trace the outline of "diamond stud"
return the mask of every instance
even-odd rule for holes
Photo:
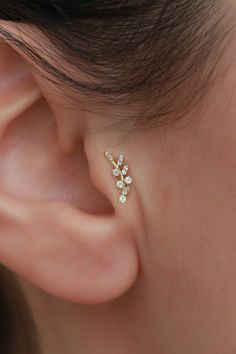
[[[120,203],[125,204],[127,200],[126,196],[125,195],[121,195],[119,199]]]
[[[132,178],[129,176],[125,178],[125,182],[128,186],[129,185],[132,183]]]
[[[129,168],[127,164],[125,167],[124,165],[124,168],[122,170],[122,175],[126,175],[128,171]]]
[[[109,152],[105,152],[105,157],[110,161],[114,160],[113,159],[112,153],[111,155]]]
[[[121,174],[120,173],[119,169],[114,169],[113,171],[113,175],[117,177]]]
[[[124,156],[122,155],[121,154],[117,162],[117,165],[120,166],[122,165],[124,160]]]
[[[107,160],[113,165],[113,169],[112,173],[115,178],[119,178],[120,179],[116,180],[116,184],[117,188],[121,190],[121,193],[119,197],[119,202],[122,204],[126,204],[127,200],[127,196],[130,190],[130,185],[131,185],[133,181],[131,177],[132,176],[126,176],[128,171],[129,171],[129,167],[127,164],[122,167],[124,163],[124,156],[122,155],[121,154],[116,162],[113,156],[110,152],[104,152],[104,154]]]
[[[119,189],[122,189],[124,186],[124,182],[122,180],[118,180],[116,184]]]

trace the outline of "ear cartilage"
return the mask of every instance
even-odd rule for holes
[[[114,167],[112,172],[114,177],[116,178],[116,187],[121,190],[121,194],[119,198],[119,202],[124,205],[127,201],[127,196],[130,190],[130,186],[132,183],[132,179],[131,177],[127,175],[129,168],[127,164],[124,164],[124,156],[122,155],[121,154],[116,162],[113,156],[110,152],[104,152],[106,158],[113,166]]]

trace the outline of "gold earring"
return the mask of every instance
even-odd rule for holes
[[[113,171],[113,175],[115,178],[119,178],[120,179],[116,179],[116,187],[121,190],[121,194],[119,198],[119,202],[124,205],[127,201],[127,196],[130,190],[130,186],[132,183],[132,179],[129,175],[128,177],[127,175],[129,168],[127,164],[125,164],[122,168],[122,166],[124,162],[124,156],[120,155],[116,163],[115,161],[112,154],[108,152],[104,152],[104,154],[107,160],[111,162],[114,168]]]

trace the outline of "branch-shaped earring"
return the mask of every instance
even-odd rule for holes
[[[129,175],[128,177],[127,175],[129,168],[127,164],[125,164],[123,168],[122,166],[124,162],[124,157],[125,156],[121,155],[120,156],[116,163],[115,161],[112,154],[108,152],[104,152],[106,159],[111,162],[114,167],[113,172],[113,176],[118,178],[120,179],[116,180],[116,184],[117,188],[122,190],[121,194],[119,198],[119,202],[122,204],[125,204],[127,200],[127,196],[130,190],[130,186],[132,183],[132,179]]]

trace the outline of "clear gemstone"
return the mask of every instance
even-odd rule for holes
[[[128,186],[124,188],[122,192],[122,195],[126,196],[127,195],[129,191],[129,187]]]
[[[117,165],[120,166],[122,165],[124,160],[124,156],[122,155],[121,154],[118,160]]]
[[[118,169],[114,169],[113,171],[113,175],[117,177],[118,176],[120,175],[120,171]]]
[[[122,175],[126,175],[127,173],[129,168],[127,164],[126,167],[125,165],[122,171]]]
[[[121,195],[119,199],[120,203],[125,204],[127,200],[126,196],[122,195]]]
[[[113,157],[111,153],[107,152],[105,152],[105,156],[109,161],[113,161]]]
[[[129,176],[128,175],[125,179],[125,183],[129,185],[130,184],[132,183],[132,178]]]
[[[116,184],[119,189],[122,189],[124,186],[124,182],[120,180],[116,182],[118,183]]]

